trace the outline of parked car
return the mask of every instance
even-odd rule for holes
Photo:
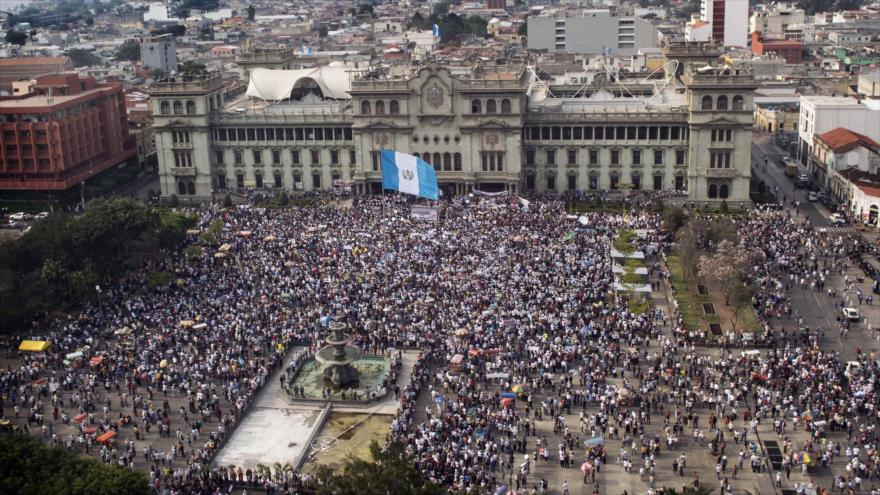
[[[842,309],[843,316],[847,319],[851,321],[859,321],[860,317],[858,309],[851,307],[847,307]]]
[[[26,213],[22,212],[18,212],[10,215],[9,218],[12,220],[18,221],[27,220],[30,216]]]
[[[49,212],[41,212],[37,214],[36,214],[34,218],[39,220],[40,219],[44,219],[49,216]]]
[[[812,191],[808,193],[808,201],[813,202],[817,202],[820,198],[820,193],[813,191]]]
[[[829,221],[834,225],[841,225],[846,223],[846,219],[841,215],[837,213],[836,213],[829,215]]]

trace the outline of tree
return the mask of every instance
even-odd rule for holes
[[[319,37],[321,38],[325,38],[328,36],[329,32],[327,26],[320,26],[318,30]]]
[[[151,491],[148,481],[143,472],[101,463],[96,459],[78,455],[61,447],[46,446],[38,440],[26,434],[8,432],[0,434],[0,492],[9,495],[19,495],[41,493],[78,493],[82,494],[117,493],[124,493],[132,495],[149,495]]]
[[[87,17],[85,20],[86,25],[91,27],[92,26],[94,25],[94,18],[92,17]]]
[[[527,36],[528,34],[528,18],[526,15],[526,17],[523,21],[519,26],[517,30],[517,34],[521,36]]]
[[[671,206],[663,209],[662,222],[662,227],[665,232],[674,234],[683,226],[687,219],[687,217],[682,208],[675,206]]]
[[[22,46],[26,44],[29,37],[27,33],[13,30],[9,30],[6,34],[5,39],[6,42],[12,44]]]
[[[222,202],[221,204],[223,208],[228,208],[233,206],[233,202],[230,194],[226,193],[223,197]]]
[[[178,65],[178,72],[182,74],[201,74],[206,72],[206,65],[201,63],[189,60]]]
[[[427,21],[424,17],[420,12],[416,12],[411,18],[409,24],[409,28],[421,29],[425,29],[429,27]]]
[[[161,246],[165,248],[173,248],[178,246],[184,241],[186,230],[194,226],[197,220],[194,216],[182,214],[168,210],[162,210],[159,214],[159,224],[158,235]]]
[[[685,284],[698,273],[698,249],[697,238],[693,230],[689,224],[688,228],[680,229],[676,240],[677,248],[676,250],[682,267],[682,273]]]
[[[141,58],[140,45],[137,40],[131,39],[125,41],[117,50],[115,56],[117,60],[126,61],[136,61]]]
[[[252,23],[255,19],[255,9],[253,5],[248,5],[246,12],[247,20]]]
[[[729,303],[731,307],[731,328],[735,333],[738,323],[747,311],[753,310],[752,303],[752,299],[755,294],[755,290],[753,286],[741,283],[737,283],[732,287],[730,292]]]
[[[174,24],[176,25],[167,26],[160,29],[154,30],[151,33],[156,36],[164,34],[171,34],[176,37],[181,36],[186,33],[186,26],[178,24]]]
[[[67,55],[74,67],[79,67],[99,65],[101,63],[101,59],[87,50],[75,48],[68,49]]]
[[[374,12],[374,9],[372,5],[367,3],[365,3],[358,6],[358,14],[361,15],[368,15],[372,17]]]
[[[164,79],[167,75],[164,70],[157,68],[150,71],[150,77],[154,80],[159,80]]]
[[[704,255],[700,257],[699,266],[699,272],[704,277],[714,279],[719,282],[725,295],[725,304],[730,304],[731,287],[750,269],[759,256],[758,251],[752,251],[741,247],[726,239],[720,242],[715,253],[710,256]]]
[[[371,462],[351,457],[346,460],[342,474],[338,474],[326,466],[320,466],[316,475],[320,481],[317,491],[318,495],[385,495],[389,493],[403,495],[439,495],[443,492],[440,486],[423,478],[407,455],[403,444],[396,440],[382,449],[374,439],[370,445]]]

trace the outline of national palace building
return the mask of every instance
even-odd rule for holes
[[[686,43],[667,48],[665,69],[652,77],[601,70],[573,78],[553,79],[534,66],[489,65],[461,68],[430,64],[390,70],[356,69],[338,62],[314,68],[294,69],[286,63],[246,64],[247,93],[231,96],[219,75],[182,76],[155,83],[150,90],[163,195],[177,194],[181,199],[207,199],[224,190],[285,191],[329,191],[336,187],[350,187],[358,194],[381,193],[380,150],[391,149],[418,156],[433,165],[445,195],[465,194],[475,190],[513,193],[617,190],[685,190],[690,200],[747,202],[749,195],[754,80],[746,70],[715,65],[715,56]]]

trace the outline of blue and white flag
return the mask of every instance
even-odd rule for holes
[[[400,192],[419,196],[427,199],[438,200],[439,196],[439,189],[435,172],[432,165],[417,157],[390,150],[381,150],[382,181],[383,189],[395,190]]]
[[[301,45],[301,52],[306,55],[312,55],[313,52],[311,47],[309,47],[305,45]]]
[[[434,37],[440,37],[440,30],[439,25],[435,23],[435,24],[432,25],[432,33]]]

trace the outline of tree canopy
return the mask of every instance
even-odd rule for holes
[[[152,31],[152,35],[158,36],[164,34],[171,34],[174,36],[181,36],[186,33],[186,26],[178,24],[168,26]]]
[[[89,51],[82,49],[72,48],[68,50],[67,55],[74,67],[79,67],[99,65],[102,61],[101,58]]]
[[[29,321],[43,312],[62,308],[95,294],[95,286],[100,284],[102,279],[116,277],[126,272],[133,253],[160,247],[174,249],[182,243],[185,230],[195,224],[193,218],[169,211],[153,211],[129,199],[115,198],[110,200],[96,200],[88,204],[84,214],[77,216],[61,213],[54,213],[33,225],[30,231],[19,239],[0,244],[0,329],[5,333],[26,326]]]
[[[0,492],[9,495],[60,493],[89,495],[93,494],[124,493],[134,495],[149,495],[151,492],[148,480],[142,472],[104,464],[95,459],[75,454],[61,447],[46,446],[36,439],[27,435],[18,433],[0,433]]]
[[[322,482],[318,490],[318,495],[385,495],[389,494],[404,495],[439,495],[443,492],[439,485],[424,479],[406,455],[403,444],[399,442],[392,442],[383,450],[374,439],[370,445],[372,461],[368,461],[351,457],[346,461],[342,474],[335,473],[324,465],[319,468],[317,475]]]
[[[12,30],[8,30],[5,36],[5,41],[8,43],[17,45],[22,46],[26,44],[29,38],[28,34],[24,32]]]
[[[140,46],[137,40],[131,39],[125,41],[116,51],[116,60],[135,61],[141,59]]]

